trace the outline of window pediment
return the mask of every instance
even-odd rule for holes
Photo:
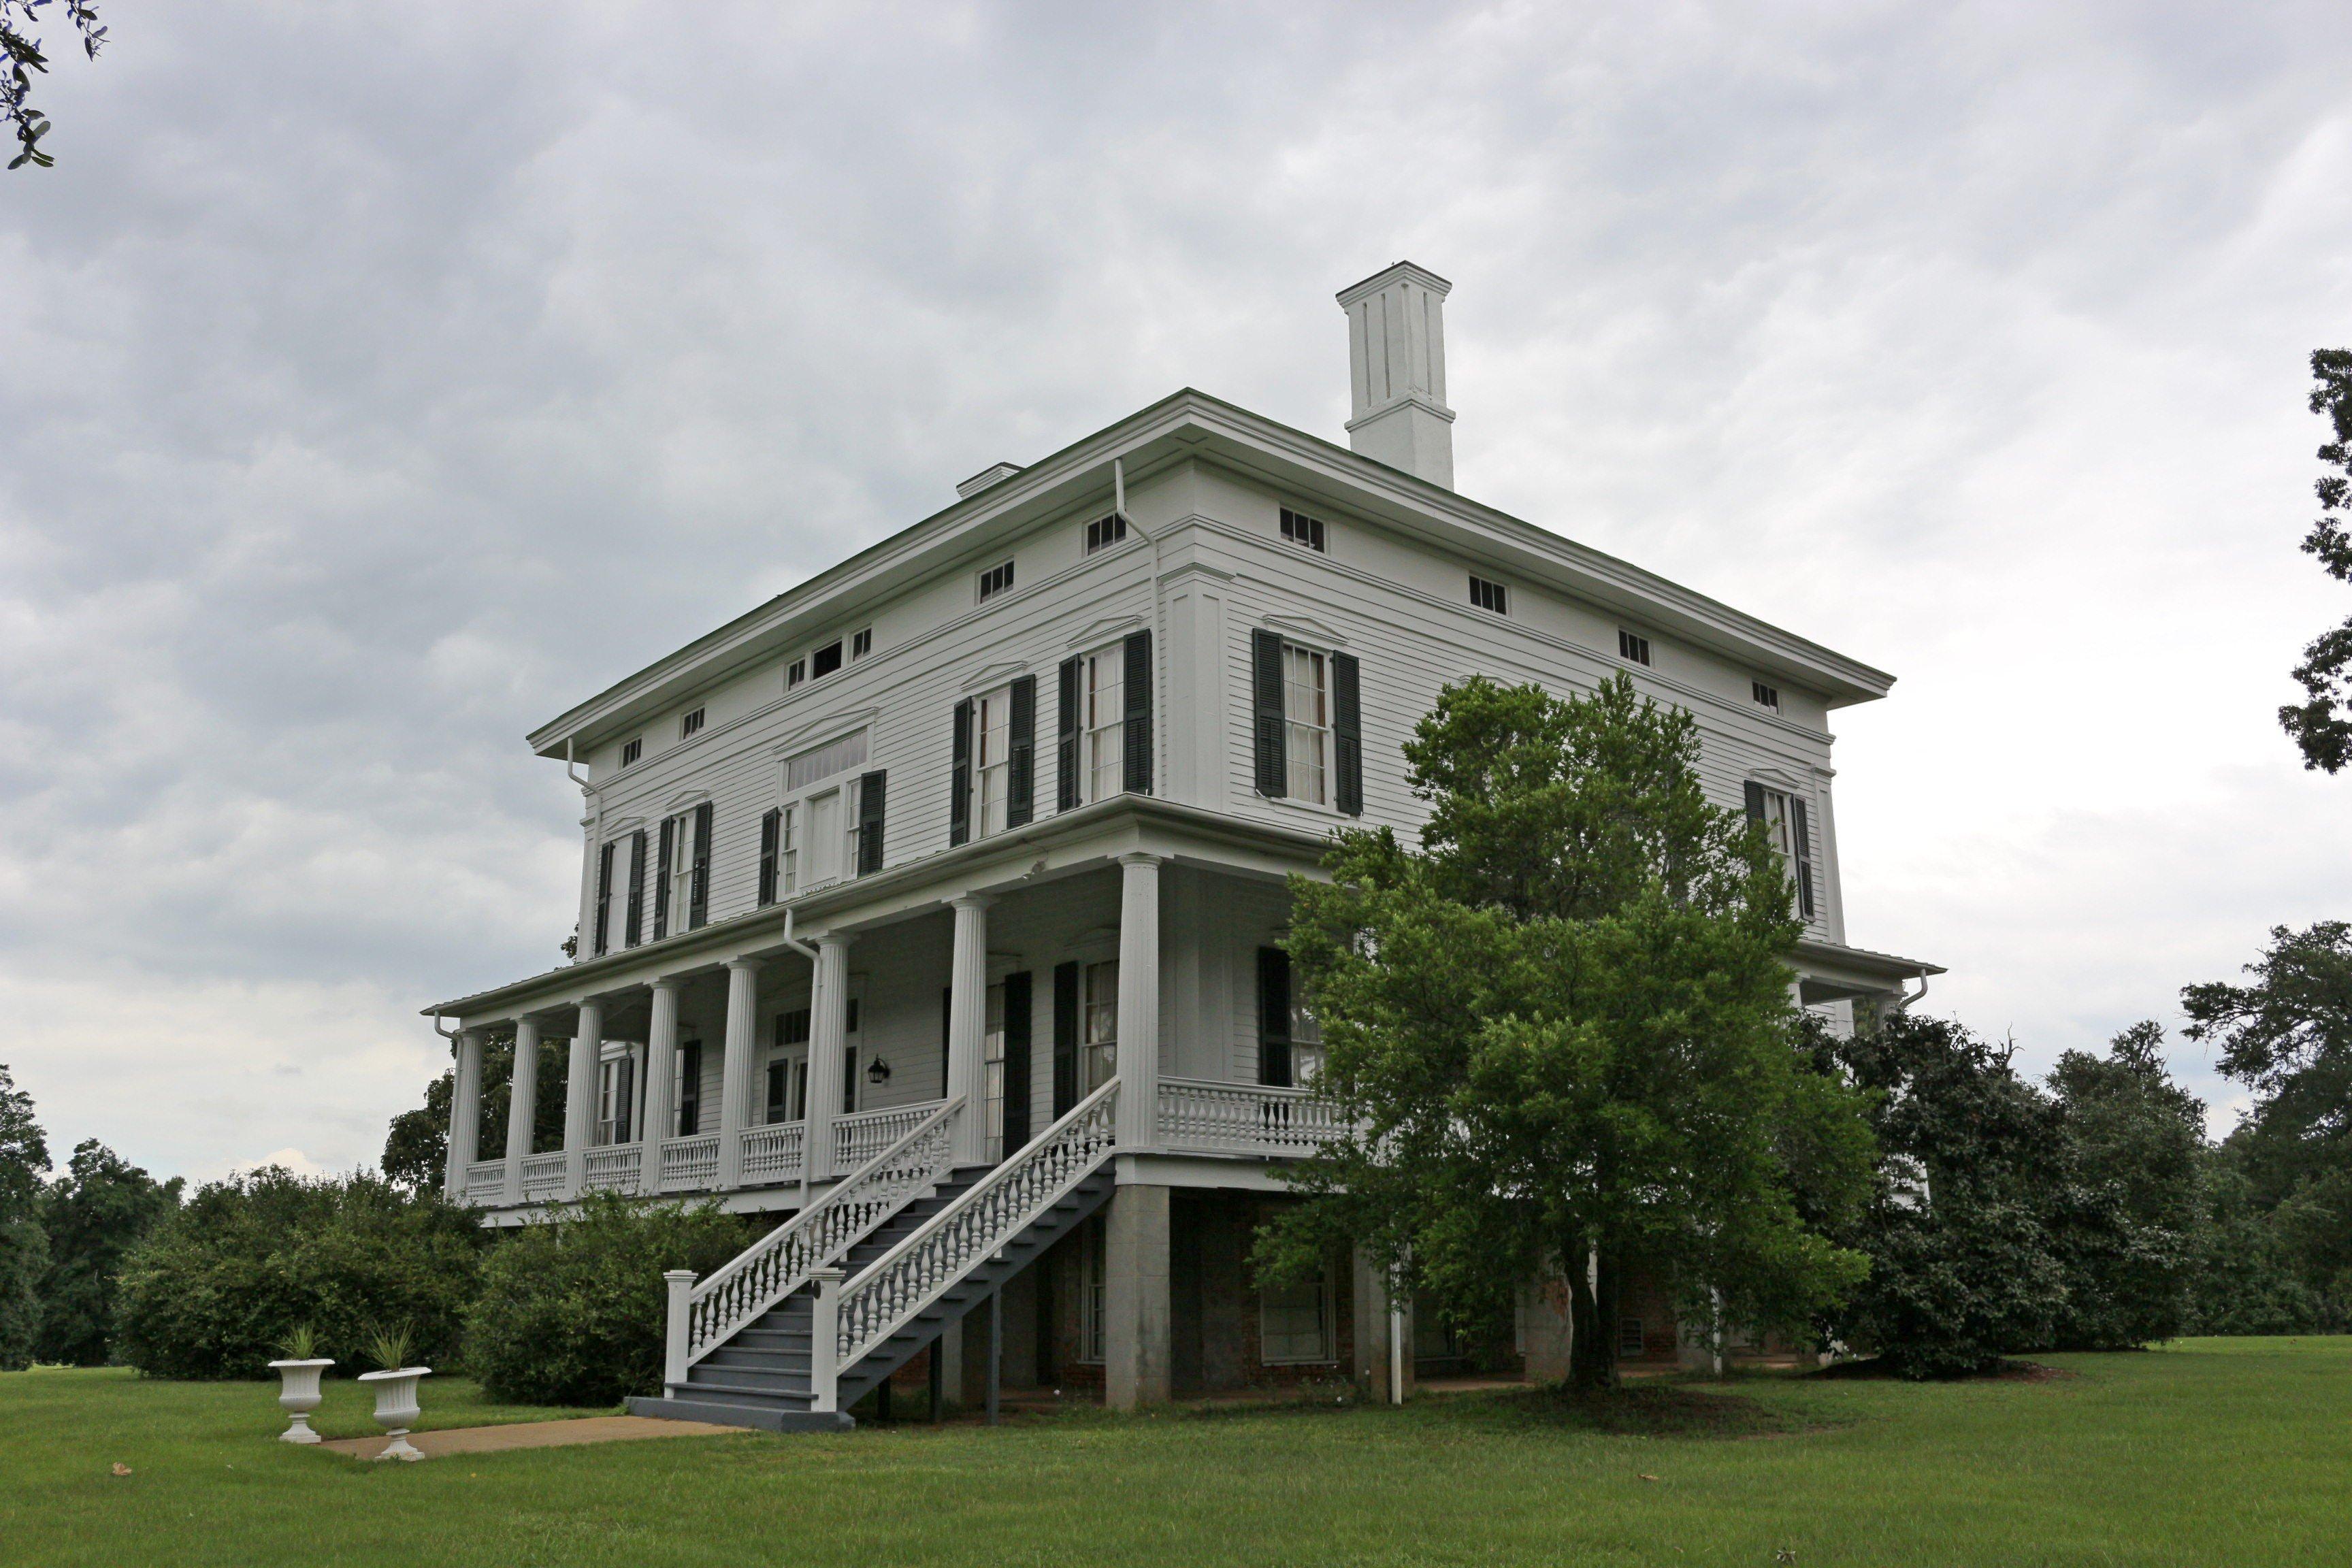
[[[1147,622],[1141,616],[1129,616],[1101,618],[1088,625],[1069,640],[1065,646],[1076,649],[1111,641],[1133,632],[1146,629]]]
[[[1021,676],[1029,673],[1031,667],[1026,661],[1004,661],[987,666],[963,682],[961,689],[966,692],[973,692],[1005,684]]]
[[[1327,647],[1345,647],[1347,639],[1333,629],[1309,617],[1297,616],[1276,615],[1265,617],[1263,623],[1267,628]]]

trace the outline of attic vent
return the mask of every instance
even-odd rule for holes
[[[1000,462],[958,483],[956,487],[960,499],[966,499],[1022,471],[1022,466],[1007,462]]]

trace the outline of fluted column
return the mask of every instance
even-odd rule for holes
[[[483,1035],[479,1029],[462,1030],[457,1035],[445,1192],[452,1202],[465,1198],[467,1168],[478,1155]]]
[[[505,1200],[511,1205],[523,1201],[523,1163],[530,1153],[535,1121],[539,1027],[536,1019],[528,1016],[517,1019],[506,1149]]]
[[[758,998],[758,962],[750,958],[732,960],[727,965],[729,982],[719,1126],[719,1140],[718,1185],[723,1191],[742,1185],[742,1136],[748,1123],[753,1087],[753,1056]]]
[[[813,986],[803,1185],[804,1196],[810,1186],[832,1174],[835,1123],[843,1100],[844,1053],[846,1042],[847,958],[851,938],[829,934],[816,939],[817,956]]]
[[[1160,858],[1135,853],[1121,857],[1122,884],[1117,1023],[1117,1064],[1119,1084],[1118,1116],[1118,1142],[1125,1147],[1149,1146],[1156,1142],[1156,1108],[1159,1068],[1160,981]]]
[[[661,1144],[674,1134],[676,1118],[673,1088],[678,1025],[678,980],[665,977],[652,982],[644,1099],[644,1125],[640,1134],[643,1149],[639,1192],[653,1195],[660,1191]]]
[[[604,1011],[602,999],[589,998],[581,1002],[569,1055],[564,1140],[566,1169],[563,1195],[566,1201],[576,1201],[584,1189],[586,1152],[593,1139]]]
[[[950,1100],[961,1096],[966,1103],[956,1123],[951,1163],[962,1167],[986,1162],[986,1124],[981,1091],[986,1022],[987,950],[987,913],[992,899],[970,894],[951,900],[954,916],[948,1025],[946,1092]]]

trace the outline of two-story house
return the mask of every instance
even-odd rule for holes
[[[1809,1005],[1895,998],[1933,966],[1851,947],[1842,906],[1827,715],[1890,689],[1880,671],[1454,492],[1443,344],[1444,279],[1404,262],[1344,291],[1353,389],[1349,449],[1187,389],[1025,467],[1003,462],[960,484],[957,501],[581,703],[529,737],[537,753],[568,764],[586,796],[577,956],[569,966],[431,1008],[457,1022],[448,1194],[517,1223],[589,1190],[706,1196],[782,1222],[726,1270],[674,1281],[668,1397],[643,1407],[786,1426],[825,1424],[922,1352],[954,1390],[991,1324],[992,1364],[1014,1383],[1101,1388],[1114,1405],[1285,1378],[1358,1375],[1396,1394],[1409,1374],[1404,1309],[1348,1258],[1311,1286],[1258,1292],[1243,1260],[1263,1205],[1282,1201],[1278,1167],[1328,1135],[1330,1112],[1309,1093],[1318,1049],[1281,950],[1289,873],[1312,872],[1335,827],[1417,822],[1400,747],[1444,685],[1476,673],[1578,692],[1617,672],[1698,717],[1711,791],[1772,824],[1806,924],[1791,979]],[[517,1064],[506,1149],[478,1148],[485,1041],[511,1035]],[[532,1146],[534,1063],[551,1048],[568,1057],[562,1147]]]

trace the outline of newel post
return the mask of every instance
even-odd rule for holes
[[[810,1278],[816,1289],[812,1305],[810,1363],[813,1412],[832,1414],[837,1410],[837,1367],[840,1289],[845,1273],[838,1268],[824,1268],[812,1271]]]
[[[663,1273],[667,1288],[667,1310],[665,1360],[665,1383],[670,1385],[683,1384],[688,1379],[689,1352],[691,1292],[697,1278],[693,1270],[677,1269]]]

